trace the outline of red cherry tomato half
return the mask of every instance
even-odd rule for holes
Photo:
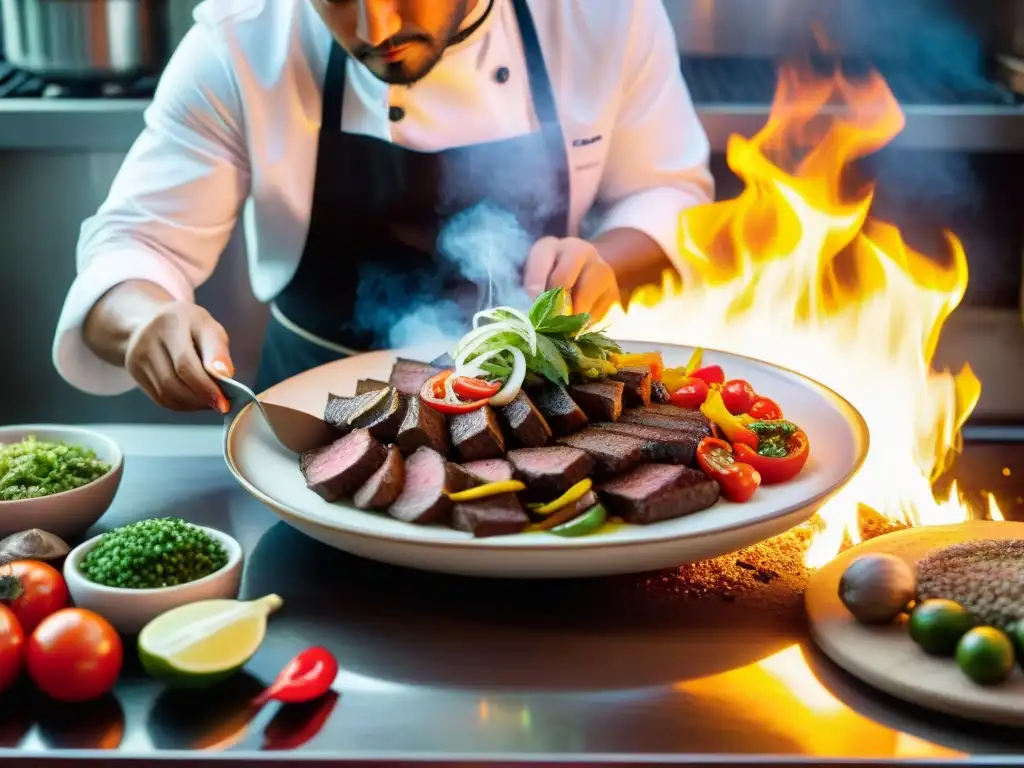
[[[56,612],[43,620],[32,634],[27,644],[26,663],[28,674],[37,687],[50,697],[63,702],[82,702],[97,698],[109,692],[115,684],[122,668],[123,648],[120,637],[106,619],[91,611],[75,608],[67,608]]]
[[[0,694],[10,688],[20,675],[24,652],[24,632],[12,611],[5,606],[0,605]]]
[[[715,365],[701,367],[690,374],[690,378],[696,378],[704,380],[708,385],[719,384],[724,384],[725,380],[725,375],[721,366]]]
[[[11,562],[11,573],[17,582],[21,593],[16,599],[8,602],[8,606],[17,618],[25,633],[30,635],[43,619],[68,605],[69,596],[66,584],[61,574],[51,566],[43,562],[28,560]]]
[[[689,409],[698,409],[705,401],[709,392],[708,384],[703,379],[695,378],[686,378],[680,387],[675,390],[670,396],[670,402],[679,407]]]
[[[723,385],[721,392],[724,404],[732,415],[747,414],[757,398],[756,394],[752,386],[744,380],[730,380]]]
[[[460,397],[467,400],[478,400],[490,398],[495,395],[500,391],[502,386],[500,382],[487,382],[480,379],[460,376],[453,381],[453,390]]]
[[[783,418],[782,411],[779,405],[769,398],[761,397],[757,397],[747,412],[753,418],[759,420],[778,420]]]

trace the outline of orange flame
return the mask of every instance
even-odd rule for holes
[[[971,515],[954,488],[947,500],[936,500],[931,485],[949,466],[958,449],[960,429],[980,397],[980,383],[968,366],[956,374],[932,371],[931,364],[943,324],[962,299],[967,280],[967,258],[958,239],[948,232],[949,255],[941,262],[911,250],[895,226],[869,218],[874,188],[864,184],[853,196],[847,194],[853,162],[885,146],[904,128],[904,114],[878,73],[856,82],[839,75],[822,79],[790,68],[782,70],[774,105],[766,126],[751,139],[733,135],[726,150],[729,166],[746,184],[739,197],[686,211],[680,219],[681,281],[666,276],[663,286],[638,292],[626,313],[618,312],[609,319],[615,335],[669,343],[682,341],[672,329],[688,328],[688,342],[762,359],[798,371],[829,386],[854,404],[867,420],[872,439],[869,456],[858,476],[820,512],[824,526],[807,553],[810,566],[822,565],[838,552],[845,534],[858,541],[857,510],[861,503],[892,519],[922,525],[962,521]]]

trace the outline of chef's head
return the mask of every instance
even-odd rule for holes
[[[390,84],[411,84],[425,76],[435,65],[471,10],[479,0],[312,0],[315,7],[340,44],[380,79]]]

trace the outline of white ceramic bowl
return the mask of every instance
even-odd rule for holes
[[[0,501],[0,538],[32,528],[39,528],[65,539],[70,539],[81,535],[101,517],[110,506],[120,485],[124,463],[124,457],[119,447],[112,439],[97,431],[73,426],[39,424],[0,427],[0,444],[18,443],[31,435],[44,442],[61,442],[93,450],[98,458],[110,464],[111,468],[105,475],[82,487],[48,496],[24,500]]]
[[[63,572],[74,606],[91,610],[107,619],[120,633],[136,634],[153,618],[175,607],[207,599],[232,599],[238,596],[243,566],[243,551],[238,542],[227,534],[211,528],[201,527],[206,533],[220,542],[227,549],[228,563],[219,570],[199,580],[171,587],[144,589],[130,589],[105,586],[88,580],[78,568],[88,552],[99,543],[102,535],[88,540],[71,551],[65,561]]]

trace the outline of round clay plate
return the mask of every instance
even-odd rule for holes
[[[843,572],[856,557],[870,553],[887,553],[900,557],[912,565],[931,552],[961,542],[984,539],[1024,539],[1024,524],[1011,522],[971,521],[962,524],[911,529],[878,537],[849,550],[815,573],[810,580],[805,597],[812,637],[825,654],[846,671],[872,686],[890,695],[926,708],[969,719],[1003,725],[1024,726],[1024,675],[1018,667],[1006,683],[988,687],[976,685],[961,673],[954,660],[928,656],[911,641],[904,620],[883,626],[865,626],[855,621],[838,597],[838,585]]]
[[[328,503],[306,488],[296,456],[279,447],[250,406],[240,411],[226,440],[226,463],[242,485],[286,522],[315,539],[353,554],[392,564],[455,574],[497,577],[542,578],[610,575],[653,570],[697,561],[731,552],[778,534],[806,520],[853,476],[864,460],[868,447],[867,428],[861,416],[850,404],[825,387],[795,373],[746,358],[707,350],[704,363],[722,365],[729,377],[747,379],[758,392],[777,401],[787,417],[804,427],[811,445],[811,456],[802,474],[789,483],[761,490],[745,505],[722,502],[703,512],[647,526],[616,526],[587,537],[569,539],[538,532],[480,539],[444,526],[415,526],[379,513],[361,511],[345,503]],[[261,394],[261,399],[322,416],[328,393],[353,395],[358,378],[386,380],[396,357],[431,360],[445,350],[425,349],[376,352],[344,359],[301,374]],[[626,349],[661,349],[668,367],[686,364],[692,348],[627,344]]]

